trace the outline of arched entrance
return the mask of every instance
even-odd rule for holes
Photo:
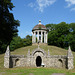
[[[36,66],[39,67],[41,66],[42,60],[40,56],[37,56],[36,61]]]

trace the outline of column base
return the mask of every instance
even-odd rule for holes
[[[46,43],[39,43],[39,45],[49,45]],[[32,43],[32,45],[38,45],[38,43]]]

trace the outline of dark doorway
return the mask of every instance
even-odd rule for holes
[[[39,67],[41,66],[42,60],[40,56],[37,56],[36,61],[36,66]]]

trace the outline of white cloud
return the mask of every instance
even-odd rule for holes
[[[72,8],[71,11],[75,11],[75,8]]]
[[[67,6],[67,7],[71,7],[71,11],[75,11],[75,0],[65,0],[65,3],[66,1],[68,5]]]
[[[56,0],[37,0],[38,6],[39,11],[43,12],[44,8],[53,4]]]
[[[41,12],[43,12],[44,8],[45,8],[55,3],[57,1],[55,0],[36,0],[34,3],[30,3],[29,5],[30,7],[34,7],[34,9],[37,9]]]
[[[75,5],[75,0],[64,0],[68,3],[68,7],[71,7],[69,6]]]
[[[29,3],[28,6],[33,7],[34,7],[34,4],[33,3]]]

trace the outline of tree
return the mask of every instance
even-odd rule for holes
[[[32,45],[32,41],[29,39],[25,39],[24,37],[23,42],[23,47]]]
[[[50,31],[55,30],[55,25],[57,24],[46,24],[46,28]]]
[[[55,25],[53,24],[55,26],[51,26],[49,23],[48,28],[52,31],[49,31],[48,38],[48,43],[49,45],[53,45],[64,48],[64,47],[68,45],[67,44],[66,41],[67,43],[66,38],[69,33],[69,25],[64,22],[60,22],[62,23],[56,24]],[[50,26],[50,27],[49,28],[49,26]]]
[[[26,46],[32,45],[32,36],[28,35],[27,34],[26,38],[23,39],[23,43],[25,47]]]
[[[11,11],[14,6],[13,7],[13,3],[11,3],[11,0],[0,0],[0,51],[1,49],[0,53],[1,53],[5,52],[6,46],[9,45],[13,37],[14,36],[15,36],[18,31],[17,28],[20,24],[19,25],[19,20],[15,20],[13,15],[14,14],[10,13],[10,9]],[[4,47],[3,48],[3,46],[4,46]]]
[[[69,45],[70,45],[72,50],[75,51],[75,23],[71,23],[70,25],[69,23],[70,30],[70,34],[68,36]]]
[[[12,51],[18,48],[23,47],[23,40],[18,36],[14,37],[13,38],[13,39],[10,44],[10,50]]]
[[[67,49],[68,49],[68,46],[71,46],[72,51],[75,51],[75,23],[66,24],[65,22],[62,22],[58,24],[53,25],[55,24],[47,24],[46,27],[50,30],[48,34],[48,43],[49,45],[53,45]]]
[[[18,48],[19,48],[32,45],[32,40],[31,39],[32,37],[28,35],[27,34],[26,38],[23,39],[19,36],[13,37],[13,38],[10,44],[10,50],[13,51]]]
[[[32,40],[32,36],[28,35],[27,34],[26,39],[28,39]]]

